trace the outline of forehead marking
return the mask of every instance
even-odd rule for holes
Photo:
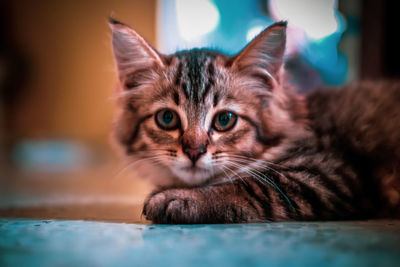
[[[207,96],[210,91],[211,87],[214,87],[215,85],[215,81],[214,77],[215,71],[214,65],[212,60],[209,60],[209,62],[207,68],[208,81],[205,85],[204,91],[202,97],[202,99],[203,103],[204,103]]]
[[[176,86],[180,86],[181,82],[182,74],[182,65],[183,65],[181,61],[179,61],[175,76],[174,83]]]
[[[180,101],[179,99],[179,95],[178,92],[174,91],[173,95],[173,99],[176,105],[179,105]]]
[[[219,94],[217,91],[214,95],[213,102],[213,106],[216,107],[219,101]]]
[[[178,51],[177,55],[183,67],[182,73],[180,81],[180,86],[188,100],[197,103],[201,100],[203,100],[210,90],[210,89],[215,83],[214,78],[215,68],[213,64],[213,59],[215,56],[210,52],[205,50],[201,50],[193,49],[195,50],[179,52]]]

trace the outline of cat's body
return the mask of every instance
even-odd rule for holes
[[[156,223],[210,223],[253,222],[287,220],[332,220],[368,218],[382,216],[395,216],[399,214],[400,192],[399,172],[400,156],[400,84],[387,82],[354,84],[344,88],[317,91],[307,96],[298,95],[286,85],[282,78],[286,23],[277,23],[263,32],[236,56],[230,57],[212,51],[197,49],[180,52],[170,56],[161,55],[130,28],[116,21],[111,21],[114,48],[120,81],[119,111],[115,124],[115,136],[117,141],[131,159],[135,167],[142,168],[164,186],[147,199],[143,212],[148,219]]]

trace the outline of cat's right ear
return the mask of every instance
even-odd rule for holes
[[[112,43],[114,55],[117,66],[119,77],[122,82],[127,82],[127,77],[132,76],[136,73],[143,73],[159,68],[163,68],[164,64],[162,59],[162,55],[157,51],[142,37],[135,31],[127,25],[109,17],[109,25],[112,31]],[[124,84],[127,89],[131,89],[132,85]]]

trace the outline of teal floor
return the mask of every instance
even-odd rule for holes
[[[400,221],[338,222],[314,223],[279,223],[226,225],[164,226],[78,221],[13,219],[0,219],[0,266],[194,266],[362,266],[400,266]]]

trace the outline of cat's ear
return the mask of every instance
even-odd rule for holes
[[[256,37],[238,54],[233,58],[232,67],[238,69],[242,73],[247,72],[260,74],[261,70],[267,71],[266,75],[272,77],[275,81],[279,81],[279,72],[283,64],[283,57],[285,49],[286,39],[286,30],[287,22],[278,22],[267,28]]]
[[[111,18],[109,20],[109,24],[112,31],[112,43],[114,55],[118,70],[118,73],[121,80],[126,79],[126,77],[135,73],[143,73],[149,70],[153,70],[156,68],[164,68],[163,56],[156,50],[142,37],[135,31],[127,25]]]

